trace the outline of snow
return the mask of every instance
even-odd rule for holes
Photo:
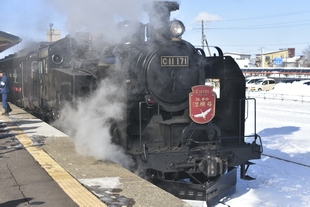
[[[266,92],[248,92],[247,96],[256,99],[256,131],[262,139],[264,152],[261,160],[251,160],[255,165],[250,166],[247,174],[257,179],[250,181],[242,180],[238,177],[236,191],[233,195],[228,196],[221,201],[216,207],[295,207],[310,206],[310,86],[303,86],[299,84],[277,84],[274,90]],[[254,130],[254,110],[251,110],[254,102],[249,101],[249,117],[246,121],[245,135],[250,135]],[[195,207],[204,207],[206,204],[192,201],[186,201]],[[282,96],[281,100],[278,95]],[[275,158],[282,158],[283,160]]]
[[[256,97],[256,115],[257,121],[256,125],[257,133],[261,136],[264,149],[263,155],[261,160],[251,160],[257,164],[250,166],[248,173],[249,175],[257,179],[249,182],[238,178],[237,185],[237,189],[235,194],[224,199],[222,204],[218,204],[217,206],[259,207],[264,206],[270,207],[277,206],[289,206],[291,207],[310,206],[310,99],[304,100],[293,98],[297,96],[310,97],[310,86],[294,84],[277,84],[274,90],[266,92],[255,92],[247,94],[250,97]],[[246,125],[246,134],[250,133],[253,129],[253,122],[249,121]],[[284,98],[280,100],[269,94],[282,94]],[[272,157],[282,158],[288,161],[279,160]]]
[[[305,86],[298,84],[277,84],[274,90],[266,92],[247,92],[249,98],[255,98],[256,102],[256,131],[262,140],[264,151],[261,160],[251,160],[255,165],[250,166],[247,174],[257,179],[250,181],[242,180],[238,177],[236,189],[235,193],[224,198],[215,207],[295,207],[310,206],[310,86]],[[246,123],[245,135],[250,135],[254,132],[254,99],[247,103],[249,107],[248,117]],[[184,200],[194,207],[206,207],[206,203],[201,201],[192,201]],[[114,185],[119,185],[118,178],[114,178],[109,184]],[[94,180],[98,183],[105,183],[108,181]],[[247,142],[252,142],[252,138],[247,138]],[[83,180],[84,184],[87,184],[88,180]]]
[[[246,122],[245,135],[252,135],[255,129],[254,120],[254,103],[256,103],[256,131],[262,140],[264,151],[261,160],[250,160],[256,164],[249,167],[247,174],[257,179],[249,181],[242,180],[238,177],[235,193],[224,198],[215,207],[293,207],[310,206],[310,86],[306,86],[301,84],[277,84],[274,90],[266,92],[247,92],[247,96],[256,100],[252,99],[247,104],[249,111]],[[184,200],[194,207],[206,207],[206,203],[201,201],[194,201]],[[116,178],[112,181],[112,185],[119,185],[118,178]],[[247,142],[252,142],[252,138],[247,138]],[[82,181],[87,185],[88,180]],[[96,179],[97,183],[103,182]]]

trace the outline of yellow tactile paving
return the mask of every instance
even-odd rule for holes
[[[106,207],[106,205],[101,201],[98,198],[85,188],[74,178],[66,171],[46,153],[40,148],[36,146],[32,146],[32,140],[21,130],[15,125],[10,121],[8,117],[3,116],[0,118],[4,121],[12,123],[8,128],[34,158],[46,171],[58,184],[71,199],[78,205],[82,207]]]

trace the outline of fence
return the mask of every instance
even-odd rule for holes
[[[290,94],[272,93],[271,91],[263,92],[255,92],[247,91],[246,94],[247,97],[250,98],[256,98],[269,99],[287,101],[285,100],[291,101],[306,102],[310,102],[310,96],[308,95],[294,94]]]

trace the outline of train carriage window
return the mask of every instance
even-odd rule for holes
[[[33,78],[37,76],[36,75],[38,68],[38,62],[36,61],[32,61],[31,64],[31,79],[35,79]]]
[[[39,66],[38,70],[39,68],[39,73],[42,74],[43,72],[43,65],[41,61],[40,61],[38,65]]]
[[[43,73],[47,74],[48,72],[47,63],[47,59],[43,59]]]
[[[14,81],[12,82],[17,83],[18,83],[17,79],[18,79],[17,69],[14,69],[13,77]]]

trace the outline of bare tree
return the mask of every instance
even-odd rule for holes
[[[309,46],[302,51],[305,58],[304,66],[309,67],[310,67],[310,45],[307,45]]]

